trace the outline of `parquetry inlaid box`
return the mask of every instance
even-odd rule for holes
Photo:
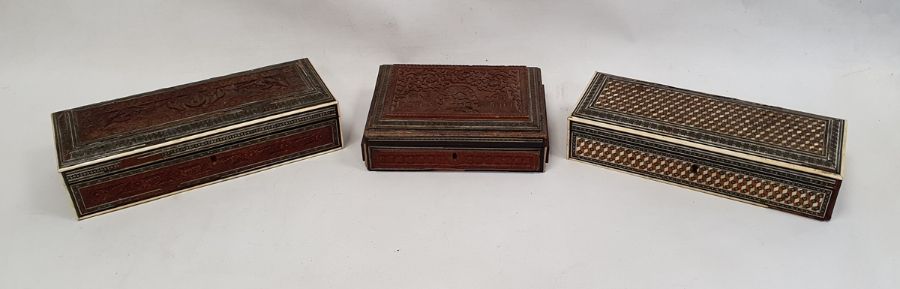
[[[390,65],[383,65],[380,69],[362,141],[363,158],[369,170],[461,170],[542,172],[548,157],[548,139],[543,87],[539,68],[519,66]]]
[[[54,113],[52,119],[54,125],[59,167],[80,219],[104,213],[169,195],[180,191],[245,174],[283,163],[338,149],[342,146],[337,103],[307,59],[285,63]]]
[[[753,204],[821,220],[830,220],[842,179],[842,163],[845,135],[845,124],[843,120],[774,107],[600,73],[596,73],[578,105],[569,119],[569,159],[600,165]]]

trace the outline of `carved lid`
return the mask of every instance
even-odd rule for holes
[[[57,147],[60,170],[99,160],[109,159],[138,149],[161,145],[201,133],[228,128],[248,121],[277,115],[316,105],[333,102],[334,98],[325,86],[308,60],[303,59],[229,75],[58,112],[52,115]]]
[[[408,138],[442,136],[502,137],[540,137],[546,135],[546,111],[539,69],[522,66],[471,66],[449,65],[383,65],[380,69],[366,127],[366,137],[379,136],[394,136]]]
[[[597,72],[570,119],[577,122],[594,122],[620,129],[681,142],[685,144],[763,160],[772,164],[809,170],[813,172],[840,178],[845,121],[837,119],[744,101],[606,74]]]

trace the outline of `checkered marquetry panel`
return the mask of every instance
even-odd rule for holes
[[[758,105],[754,105],[738,102],[727,102],[697,93],[693,93],[662,87],[651,86],[640,83],[613,78],[609,78],[603,88],[594,106],[603,109],[677,125],[681,125],[711,132],[784,148],[797,150],[823,156],[826,152],[826,121],[794,113],[789,113]]]
[[[583,137],[574,137],[573,158],[582,159],[631,172],[701,189],[752,202],[791,211],[805,215],[823,216],[827,207],[827,197],[831,193],[825,190],[813,190],[745,174],[735,171],[696,164],[685,160],[621,146]]]

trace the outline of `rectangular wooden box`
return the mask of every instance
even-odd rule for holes
[[[363,158],[369,170],[384,171],[439,170],[542,172],[548,159],[548,138],[543,87],[539,68],[517,66],[394,65],[382,65],[380,69],[362,141]]]
[[[568,155],[570,159],[603,166],[753,204],[820,220],[830,220],[842,179],[842,160],[844,152],[845,124],[843,120],[800,112],[600,73],[596,73],[578,105],[569,119],[569,140]]]
[[[52,114],[58,158],[59,170],[69,191],[79,220],[166,196],[185,190],[249,173],[287,162],[339,149],[342,145],[337,103],[308,60],[303,59],[207,80],[58,112]]]

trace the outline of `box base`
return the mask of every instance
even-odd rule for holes
[[[462,140],[458,139],[430,140],[426,141],[415,139],[398,140],[370,139],[362,141],[363,158],[368,169],[372,171],[496,171],[519,172],[543,172],[548,152],[546,142],[541,139],[478,139]]]
[[[344,147],[338,147],[332,149],[307,156],[279,163],[245,172],[217,180],[172,192],[162,195],[143,200],[104,211],[78,217],[78,221],[83,220],[97,216],[115,212],[119,210],[127,208],[171,196],[181,193],[208,186],[233,179],[238,178],[259,172],[264,171],[285,165],[330,153],[341,150]]]
[[[414,171],[425,170],[448,171],[499,171],[522,172],[543,172],[543,151],[539,149],[453,148],[425,148],[403,147],[371,147],[370,152],[370,159],[367,163],[368,169],[374,171]]]
[[[569,158],[575,160],[606,167],[664,182],[669,183],[760,206],[820,220],[829,220],[841,181],[802,172],[794,171],[669,143],[607,129],[572,122],[570,126]]]
[[[68,185],[79,219],[82,219],[142,203],[183,191],[228,179],[322,153],[342,148],[340,129],[337,117],[252,139],[218,147],[142,166],[110,175]]]

